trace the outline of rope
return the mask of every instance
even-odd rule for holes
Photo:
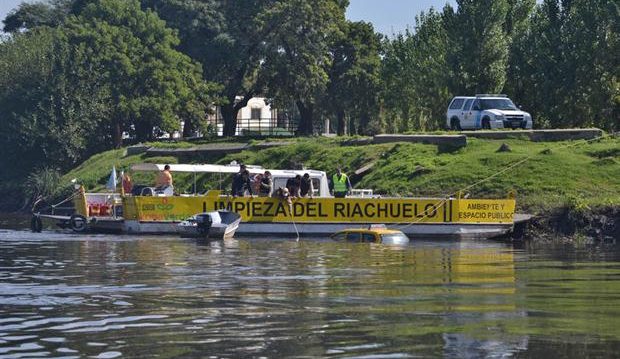
[[[79,195],[79,191],[74,191],[70,196],[64,199],[60,202],[56,204],[48,205],[39,209],[36,213],[40,213],[48,209],[51,209],[53,215],[53,212],[58,206],[74,199]],[[33,205],[32,211],[34,212],[34,210],[37,204],[42,201],[46,201],[46,199],[42,197],[36,200]]]
[[[296,241],[299,241],[300,238],[298,230],[294,219],[293,205],[290,201],[289,204],[289,212],[291,220],[292,223],[296,232]]]
[[[459,192],[464,192],[504,173],[519,165],[548,150],[558,150],[585,144],[602,139],[608,136],[615,137],[620,133],[620,130],[607,135],[604,134],[591,139],[583,140],[586,142],[577,142],[569,143],[565,145],[552,148],[547,148],[536,154],[528,156],[514,163],[509,165],[503,169],[492,174],[468,186],[462,188],[448,195],[443,199],[433,204],[433,208],[430,212],[426,210],[422,213],[423,216],[414,221],[407,224],[400,229],[405,229],[422,221],[427,218],[429,214],[445,206],[446,203]],[[403,222],[398,224],[404,224]]]
[[[55,208],[67,202],[76,198],[79,193],[79,191],[74,191],[73,194],[68,197],[60,202],[56,204],[51,205],[52,208]]]
[[[296,232],[296,241],[298,242],[300,240],[300,236],[295,222],[292,216],[291,219],[293,225]]]

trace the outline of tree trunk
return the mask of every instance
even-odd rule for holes
[[[153,126],[148,122],[138,121],[134,121],[135,132],[136,140],[139,142],[145,142],[153,139]]]
[[[298,109],[300,113],[300,120],[297,131],[299,135],[304,135],[308,136],[313,134],[313,104],[306,105],[300,100],[296,101]]]
[[[112,125],[112,133],[113,145],[115,149],[121,148],[122,144],[122,133],[120,121],[116,119],[114,119]]]
[[[354,117],[350,116],[349,115],[348,124],[349,124],[348,128],[349,132],[348,130],[349,135],[358,135],[355,122]]]
[[[345,112],[342,110],[338,110],[337,113],[337,135],[340,136],[344,136],[346,133],[346,129]]]
[[[221,111],[224,122],[223,136],[227,137],[231,137],[236,135],[237,123],[237,119],[238,113],[242,108],[246,106],[249,101],[253,96],[253,91],[249,91],[242,99],[241,101],[236,102],[236,95],[232,95],[228,96],[228,103],[221,106]]]
[[[237,116],[238,110],[235,110],[235,105],[233,101],[228,103],[221,106],[221,111],[222,117],[224,121],[223,136],[226,137],[230,137],[235,136],[236,132],[237,122]]]
[[[368,129],[370,121],[370,115],[365,111],[363,111],[360,115],[360,122],[358,128],[358,132],[361,134],[368,134]]]
[[[182,132],[182,136],[183,138],[187,138],[192,137],[195,131],[195,127],[193,121],[188,119],[187,118],[184,122],[183,130]]]

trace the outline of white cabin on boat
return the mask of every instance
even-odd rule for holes
[[[287,180],[298,175],[302,176],[306,173],[308,173],[313,182],[314,192],[314,196],[319,197],[330,197],[328,177],[324,171],[310,170],[288,170],[266,169],[260,166],[245,165],[251,175],[262,174],[266,171],[270,172],[272,176],[274,190],[281,187],[286,187]],[[239,165],[224,165],[202,164],[170,164],[170,172],[201,173],[216,173],[232,175],[239,171]],[[131,166],[132,171],[149,171],[154,172],[161,171],[165,168],[163,164],[152,164],[144,163]]]

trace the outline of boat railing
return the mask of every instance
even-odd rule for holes
[[[372,189],[352,189],[349,196],[347,197],[356,198],[371,198],[375,197]]]

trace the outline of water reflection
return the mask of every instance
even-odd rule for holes
[[[36,356],[113,358],[118,357],[203,357],[207,355],[231,357],[263,356],[268,357],[389,357],[438,356],[457,357],[554,356],[581,357],[592,352],[600,356],[614,356],[620,332],[613,318],[618,314],[620,266],[614,250],[598,254],[560,249],[515,249],[505,244],[490,242],[447,242],[417,241],[406,247],[391,247],[374,244],[338,243],[327,240],[237,240],[197,244],[193,241],[167,237],[77,236],[51,232],[41,234],[13,231],[0,232],[0,357],[32,357]]]

